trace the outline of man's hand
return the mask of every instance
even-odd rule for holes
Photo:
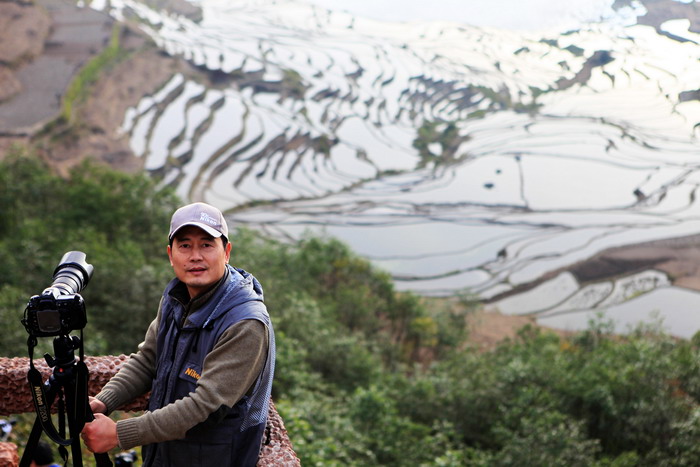
[[[90,397],[89,398],[89,404],[91,411],[92,409],[93,414],[101,413],[102,414],[106,414],[107,410],[107,408],[105,404],[101,401],[92,396]]]
[[[118,445],[118,440],[116,428],[116,422],[101,413],[94,413],[95,420],[85,425],[82,431],[82,437],[89,451],[95,453],[103,453],[112,449]]]

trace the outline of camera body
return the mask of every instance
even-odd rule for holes
[[[29,334],[35,337],[45,337],[66,335],[74,330],[83,329],[87,323],[87,319],[84,301],[79,293],[86,285],[92,275],[93,267],[85,261],[85,253],[73,251],[65,254],[54,272],[53,283],[39,295],[32,296],[29,301],[22,322]]]
[[[28,333],[36,337],[45,337],[66,335],[73,330],[83,329],[87,323],[84,301],[80,295],[76,294],[54,296],[41,294],[31,297],[28,304],[26,318],[24,323]]]

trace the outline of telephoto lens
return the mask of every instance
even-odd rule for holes
[[[94,267],[86,262],[86,254],[79,251],[66,252],[54,271],[53,282],[50,287],[45,290],[41,295],[46,295],[48,290],[55,297],[62,295],[78,294],[88,283],[93,273]],[[56,289],[55,292],[51,289]]]
[[[87,263],[85,253],[77,251],[66,252],[54,271],[52,284],[41,293],[30,298],[22,321],[28,333],[35,337],[41,337],[65,335],[74,330],[83,329],[87,322],[84,301],[79,294],[88,283],[94,270],[93,266]]]

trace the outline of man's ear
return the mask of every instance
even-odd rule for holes
[[[169,259],[171,267],[172,265],[173,267],[172,254],[172,250],[170,245],[168,245],[167,248],[167,252]]]
[[[228,262],[230,259],[230,254],[232,249],[232,245],[231,242],[227,242],[225,249],[226,258],[226,262]]]

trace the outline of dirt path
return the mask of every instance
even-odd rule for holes
[[[5,2],[0,3],[0,14],[9,21],[2,30],[3,55],[5,78],[0,84],[4,89],[6,83],[12,85],[13,93],[6,93],[0,107],[0,133],[7,136],[26,136],[32,134],[46,123],[58,116],[61,110],[61,99],[72,78],[85,63],[103,50],[110,38],[113,20],[107,16],[88,8],[77,8],[74,3],[62,0],[37,0],[36,4]]]
[[[127,109],[158,89],[176,72],[190,73],[194,70],[181,60],[164,55],[134,26],[121,24],[120,46],[126,58],[115,64],[89,89],[87,98],[79,103],[69,124],[58,125],[45,135],[39,132],[61,115],[63,98],[71,81],[86,63],[105,49],[111,38],[115,20],[106,14],[87,8],[79,8],[69,0],[38,0],[34,3],[0,2],[0,109],[0,158],[15,141],[30,142],[49,163],[62,174],[86,158],[104,162],[115,168],[133,173],[142,170],[143,162],[132,153],[128,139],[120,130]]]

